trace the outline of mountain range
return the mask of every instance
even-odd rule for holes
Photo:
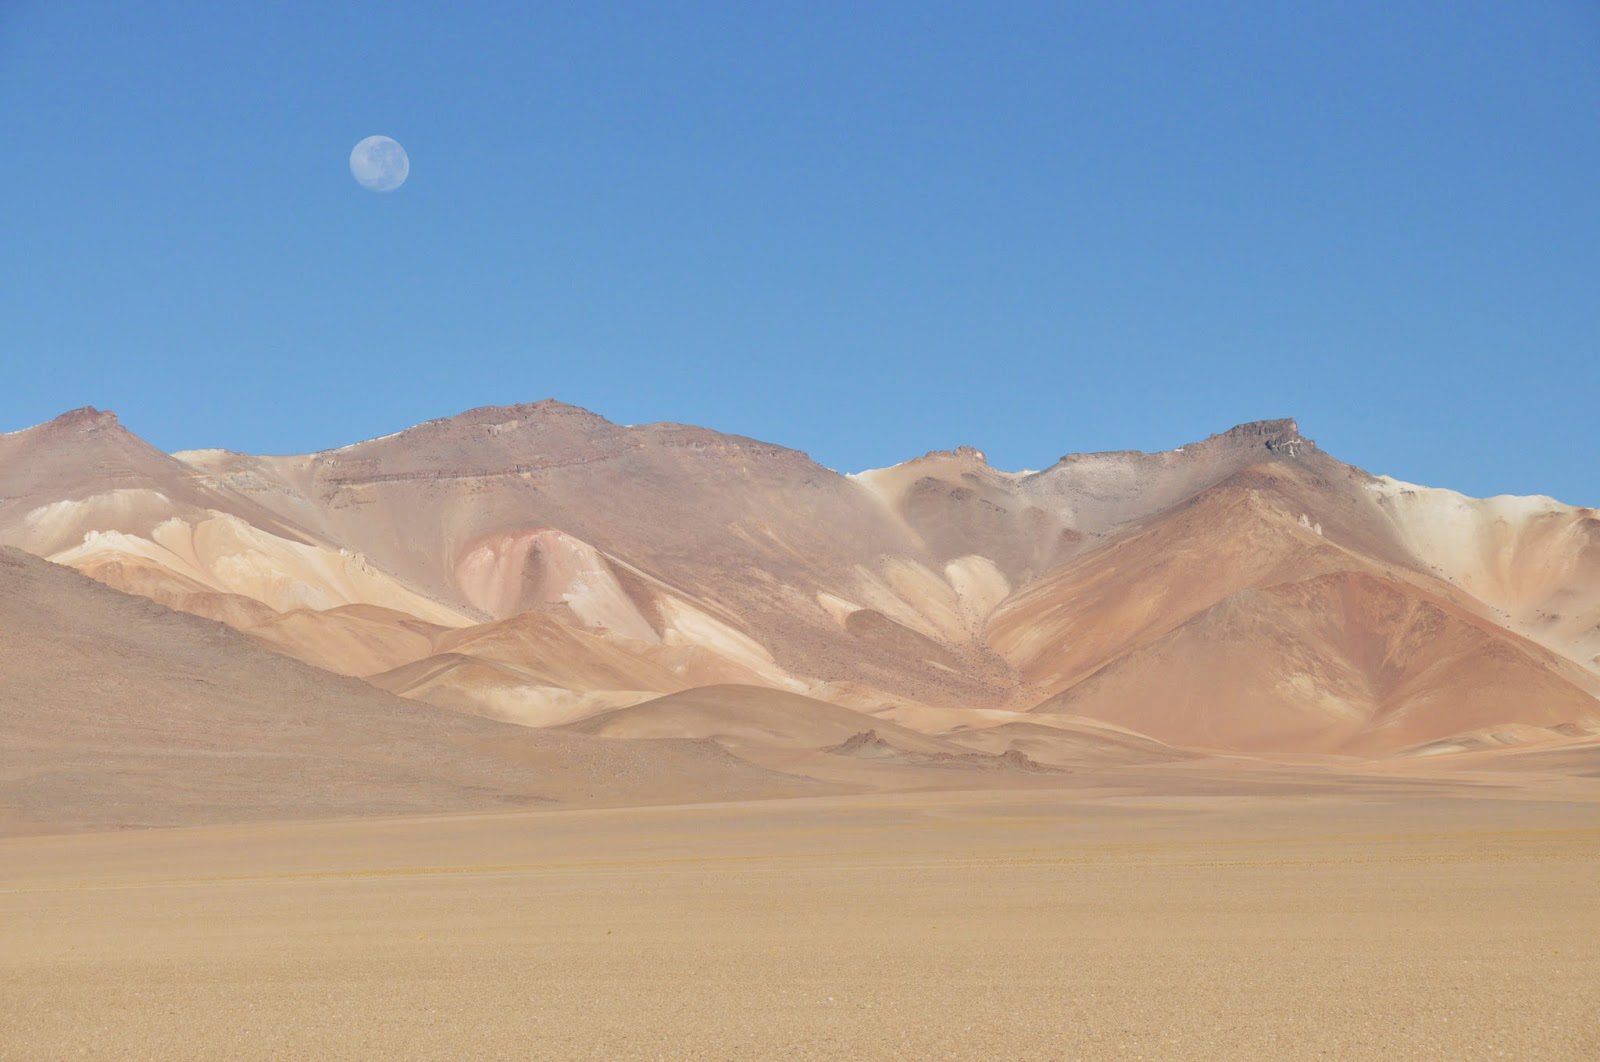
[[[192,698],[199,678],[157,661],[208,639],[229,682],[293,667],[294,712],[339,704],[340,725],[370,735],[424,711],[434,744],[504,749],[532,740],[543,758],[619,738],[671,738],[712,776],[780,779],[799,787],[861,784],[864,771],[1042,772],[1095,758],[1158,764],[1199,756],[1373,758],[1594,743],[1600,727],[1600,513],[1541,497],[1472,498],[1364,472],[1323,452],[1289,419],[1244,424],[1171,452],[1069,454],[1042,471],[999,471],[975,448],[936,451],[889,468],[842,475],[785,446],[678,424],[619,425],[578,407],[550,401],[475,410],[339,449],[287,457],[209,450],[165,454],[126,429],[113,414],[85,408],[0,438],[0,541],[12,583],[10,621],[28,628],[7,653],[0,711],[40,733],[51,673],[77,675],[72,724],[56,713],[58,736],[102,716],[129,719],[169,686]],[[273,714],[277,679],[250,689],[248,714],[168,720],[183,740],[255,733]],[[129,647],[125,594],[139,599],[138,647]],[[66,753],[46,741],[16,779]],[[421,742],[394,761],[443,762]],[[131,701],[128,659],[140,661],[146,684]],[[460,762],[441,791],[452,793],[473,768]],[[323,753],[362,742],[323,734]],[[23,656],[35,685],[24,704]]]

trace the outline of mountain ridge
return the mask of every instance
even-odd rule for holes
[[[109,413],[87,406],[0,440],[0,541],[71,566],[121,589],[228,622],[276,651],[458,710],[539,726],[572,723],[573,715],[712,684],[752,684],[871,712],[950,722],[962,713],[1027,712],[1160,643],[1238,595],[1345,572],[1380,579],[1491,625],[1508,646],[1525,639],[1586,674],[1600,675],[1600,524],[1593,512],[1542,499],[1472,499],[1373,475],[1325,453],[1291,417],[1249,421],[1172,450],[1070,453],[1042,471],[1002,472],[973,446],[931,451],[894,466],[841,475],[792,448],[673,422],[621,426],[590,410],[552,400],[480,407],[330,450],[275,456],[202,449],[162,455]],[[1580,729],[1590,724],[1577,699],[1551,693]],[[1506,722],[1548,717],[1543,707],[1506,705]],[[1123,708],[1093,701],[1099,722],[1115,724]]]

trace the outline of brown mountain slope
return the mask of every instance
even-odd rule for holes
[[[503,807],[547,803],[698,799],[807,792],[806,784],[741,763],[712,748],[682,743],[621,743],[534,731],[455,714],[394,697],[356,680],[339,678],[276,654],[231,630],[101,586],[70,571],[8,549],[0,551],[0,828],[6,832]]]
[[[1181,761],[1193,758],[1190,753],[1128,731],[1044,714],[1045,722],[1009,722],[981,729],[964,729],[943,735],[945,741],[970,749],[993,754],[1018,752],[1037,762],[1054,765],[1151,764]]]
[[[1251,751],[1309,751],[1385,753],[1498,722],[1551,727],[1600,720],[1592,677],[1537,646],[1403,582],[1359,572],[1343,571],[1233,594],[1161,638],[1119,658],[1035,710],[1110,721],[1178,746]]]
[[[437,641],[452,630],[416,618],[408,614],[374,605],[356,604],[321,610],[299,609],[260,620],[241,629],[283,653],[335,673],[363,677],[383,672],[429,655]]]
[[[997,473],[974,450],[957,451],[854,477],[840,476],[792,450],[683,425],[620,426],[574,406],[547,403],[484,408],[341,449],[299,457],[259,458],[213,451],[182,455],[218,488],[246,495],[434,599],[493,618],[536,608],[584,629],[660,644],[692,644],[750,670],[765,684],[848,683],[934,704],[1003,703],[1015,681],[984,635],[992,612],[1006,597],[1113,529],[1178,504],[1239,471],[1263,464],[1331,462],[1302,438],[1290,420],[1247,425],[1168,454],[1100,454],[1066,458],[1042,474]]]
[[[914,544],[927,551],[930,560],[944,565],[975,554],[985,557],[1014,586],[1052,567],[1071,552],[1083,536],[1073,528],[1063,514],[1039,504],[1019,487],[1026,474],[1002,472],[991,467],[982,453],[968,446],[951,451],[936,451],[892,467],[865,471],[850,478],[876,496],[911,532]]]
[[[228,489],[204,482],[194,468],[158,450],[123,427],[113,413],[84,407],[28,429],[0,435],[0,544],[14,545],[42,555],[81,545],[85,532],[107,528],[144,536],[173,516],[189,516],[210,511],[226,512],[275,534],[297,537],[297,531],[273,514]]]
[[[1396,582],[1482,621],[1488,639],[1529,637],[1600,676],[1600,516],[1544,499],[1465,499],[1372,476],[1324,454],[1289,420],[1249,423],[1168,452],[1069,455],[1042,472],[1003,473],[970,448],[936,452],[895,467],[843,477],[790,449],[683,425],[622,426],[568,405],[548,402],[479,409],[336,450],[294,457],[254,457],[210,450],[162,456],[99,414],[76,413],[0,440],[0,541],[17,542],[117,586],[245,629],[280,651],[416,699],[541,726],[698,685],[735,683],[841,699],[856,708],[934,720],[941,712],[1029,708],[1142,651],[1240,593],[1348,571]],[[1291,711],[1317,712],[1317,696],[1279,688]],[[146,512],[147,493],[190,499]]]
[[[990,619],[986,632],[993,648],[1016,668],[1025,690],[1046,696],[1067,688],[1109,662],[1157,638],[1237,591],[1336,570],[1377,567],[1372,561],[1338,547],[1285,509],[1272,487],[1293,473],[1274,470],[1243,473],[1186,501],[1171,510],[1095,545],[1008,599]]]
[[[225,484],[208,479],[193,467],[159,451],[124,428],[112,413],[82,408],[35,427],[0,436],[0,545],[11,545],[94,574],[111,584],[230,621],[240,612],[235,604],[205,599],[208,594],[252,599],[277,612],[365,603],[386,606],[444,625],[469,623],[462,614],[414,592],[387,573],[374,569],[357,553],[329,543]]]
[[[451,653],[437,654],[367,678],[371,684],[401,696],[457,711],[532,727],[555,726],[621,705],[636,703],[659,695],[656,690],[597,689],[551,685],[546,674],[533,668]]]
[[[957,746],[853,710],[797,694],[751,686],[723,685],[697,688],[606,712],[570,725],[566,729],[587,734],[632,738],[709,738],[734,746],[821,749],[872,729],[903,751],[930,754],[962,752]]]
[[[648,642],[697,645],[779,682],[789,674],[915,687],[922,681],[916,664],[854,654],[840,622],[819,600],[821,590],[855,596],[864,578],[874,592],[884,583],[876,569],[883,558],[913,552],[906,532],[870,494],[793,450],[681,425],[618,426],[589,412],[549,401],[527,406],[485,408],[335,451],[286,459],[210,453],[184,455],[214,483],[245,493],[430,595],[493,619],[532,609],[554,612],[575,625]],[[964,678],[967,693],[982,685]]]

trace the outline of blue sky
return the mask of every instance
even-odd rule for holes
[[[91,4],[0,0],[0,431],[83,404],[110,408],[157,445],[290,453],[341,444],[475,406],[560,397],[624,422],[683,420],[792,445],[841,470],[888,464],[936,447],[977,444],[1001,467],[1042,467],[1069,450],[1170,447],[1244,420],[1292,414],[1329,451],[1373,470],[1477,493],[1538,492],[1600,505],[1600,9],[1591,3],[1068,4]],[[411,153],[410,181],[389,196],[362,191],[345,168],[351,146],[375,132],[398,138]]]

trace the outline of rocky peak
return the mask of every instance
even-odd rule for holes
[[[108,411],[102,411],[90,406],[85,406],[63,413],[40,427],[53,431],[66,431],[89,432],[118,427],[120,423],[115,413]]]
[[[396,447],[455,445],[479,439],[517,433],[532,427],[542,429],[572,427],[580,432],[614,427],[609,420],[591,411],[551,399],[510,405],[477,407],[451,416],[428,420],[390,434],[363,440],[316,454],[316,458],[343,463],[353,457],[373,453],[374,449],[391,450]]]
[[[443,423],[475,424],[480,423],[504,423],[529,419],[570,418],[601,423],[609,423],[605,418],[589,410],[551,398],[538,401],[502,406],[490,406],[478,407],[449,418],[444,419]]]
[[[546,399],[537,402],[500,406],[487,406],[475,408],[448,418],[428,422],[417,427],[435,431],[458,432],[464,430],[495,435],[532,429],[561,431],[569,429],[583,432],[613,428],[612,422],[589,410],[552,399]],[[409,429],[404,435],[418,429]]]
[[[924,462],[954,460],[972,464],[987,465],[987,457],[983,451],[968,445],[960,445],[953,449],[931,451],[905,462],[904,465],[914,465]]]
[[[1254,455],[1261,451],[1274,455],[1293,458],[1313,448],[1316,444],[1300,435],[1297,422],[1292,417],[1243,423],[1194,443],[1163,453],[1128,450],[1067,454],[1056,463],[1056,468],[1099,463],[1109,460],[1131,462],[1137,464],[1187,462],[1203,455],[1214,459],[1220,455]]]
[[[1297,456],[1302,449],[1314,446],[1312,442],[1302,437],[1296,420],[1288,418],[1249,422],[1238,425],[1212,438],[1253,446],[1258,445],[1274,453],[1292,457]]]

